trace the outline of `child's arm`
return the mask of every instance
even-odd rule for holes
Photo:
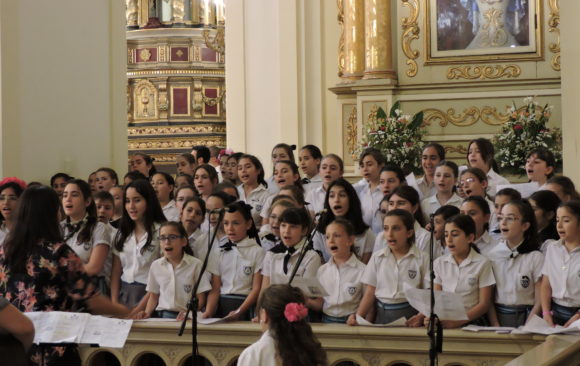
[[[548,275],[544,274],[542,278],[541,293],[541,303],[543,319],[551,326],[554,326],[551,310],[552,292],[551,284],[550,284]]]
[[[111,280],[111,301],[115,304],[119,304],[120,285],[120,281],[122,270],[120,258],[116,255],[113,255],[112,259]]]
[[[148,300],[146,304],[145,310],[137,312],[134,312],[133,318],[136,319],[141,319],[150,318],[153,312],[157,306],[158,304],[159,298],[159,294],[154,293],[150,292],[147,292],[148,297],[147,295]]]
[[[84,266],[86,273],[92,276],[95,275],[99,275],[103,268],[110,249],[108,245],[104,243],[97,243],[93,249],[90,255],[89,260]]]
[[[442,320],[441,323],[443,327],[449,329],[458,328],[484,315],[488,312],[491,302],[492,295],[493,285],[492,285],[479,288],[479,301],[477,304],[467,311],[468,320]]]
[[[204,318],[211,318],[216,312],[219,300],[221,285],[221,277],[217,275],[211,274],[211,285],[212,289],[209,292],[207,298],[206,309],[202,316]]]
[[[310,309],[316,311],[322,311],[323,307],[324,301],[322,297],[318,297],[314,298],[306,298],[306,303],[305,305]]]
[[[262,278],[260,293],[261,294],[264,290],[270,286],[270,276],[263,275]]]
[[[356,315],[360,315],[361,317],[365,318],[373,306],[375,299],[375,294],[376,288],[373,286],[367,285],[356,314],[351,314],[348,319],[347,322],[348,325],[359,325],[356,321]]]
[[[526,322],[531,319],[534,315],[540,315],[542,307],[541,302],[541,290],[543,281],[541,278],[539,281],[535,283],[534,294],[535,299],[533,308],[531,309],[530,314]]]
[[[206,292],[202,293],[197,294],[198,305],[198,309],[196,309],[196,311],[200,311],[205,307],[206,303]]]
[[[258,273],[254,273],[253,278],[252,289],[244,301],[239,308],[230,312],[224,319],[230,321],[234,321],[239,319],[241,315],[247,312],[256,302],[260,293],[262,281],[262,276],[260,272],[256,272]]]

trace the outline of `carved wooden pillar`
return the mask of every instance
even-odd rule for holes
[[[364,0],[343,0],[343,4],[344,44],[344,65],[341,77],[349,79],[359,79],[363,77],[365,54],[365,41]]]
[[[391,17],[391,0],[365,0],[365,62],[364,79],[370,79],[383,78],[392,79],[396,79],[396,74],[393,69],[392,50]]]

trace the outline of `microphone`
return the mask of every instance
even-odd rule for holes
[[[315,214],[315,217],[318,217],[324,214],[328,211],[327,209],[323,209],[319,211]]]

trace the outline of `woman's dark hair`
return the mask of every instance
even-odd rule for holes
[[[203,164],[196,167],[193,173],[195,179],[195,174],[196,174],[198,170],[203,169],[207,172],[210,180],[214,186],[218,184],[219,180],[217,172],[213,166],[209,164]]]
[[[94,229],[97,224],[98,218],[97,219],[96,205],[91,193],[90,185],[82,179],[73,179],[66,184],[68,185],[73,184],[77,186],[81,192],[84,201],[90,200],[90,204],[86,208],[87,220],[85,224],[77,228],[79,232],[77,239],[77,246],[91,241],[92,234]],[[77,231],[72,230],[65,239],[65,241],[71,238]],[[71,225],[70,217],[66,217],[66,223]]]
[[[157,170],[153,162],[154,160],[151,156],[143,152],[137,152],[131,155],[133,155],[133,156],[137,155],[142,157],[147,165],[150,165],[149,174],[148,178],[153,176],[153,175],[157,173]]]
[[[184,159],[190,164],[195,164],[197,163],[195,157],[190,153],[182,153],[177,156],[180,157]]]
[[[185,178],[189,186],[195,187],[194,186],[193,177],[190,175],[186,173],[179,173],[176,175],[176,179],[181,177]],[[187,155],[191,156],[193,155],[189,154]]]
[[[382,168],[380,173],[387,172],[391,172],[395,173],[400,182],[400,185],[405,185],[407,184],[404,172],[403,171],[399,166],[392,164],[388,163],[390,164],[387,164]]]
[[[293,151],[296,150],[296,145],[289,145],[285,143],[280,143],[278,144],[277,144],[273,147],[272,152],[275,152],[273,151],[280,148],[284,149],[288,156],[290,161],[295,162],[295,159]]]
[[[513,200],[506,204],[507,205],[516,206],[522,217],[521,222],[530,224],[529,228],[524,232],[524,242],[517,247],[517,251],[521,254],[528,253],[540,249],[540,243],[538,239],[538,234],[536,218],[532,207],[528,201],[524,199],[525,200]]]
[[[415,220],[411,213],[405,210],[401,209],[395,209],[387,212],[385,218],[393,216],[398,217],[401,219],[404,225],[407,230],[414,230],[414,222]],[[408,238],[407,242],[410,246],[414,244],[415,240],[415,232],[410,238]]]
[[[274,169],[277,164],[285,164],[291,168],[293,174],[298,176],[298,179],[291,183],[297,187],[304,192],[304,188],[302,184],[302,179],[301,181],[300,175],[299,168],[295,162],[287,160],[283,160],[276,162],[274,165]]]
[[[162,171],[158,172],[155,172],[157,173],[151,175],[151,179],[152,177],[153,179],[154,175],[159,175],[163,176],[168,185],[172,187],[172,188],[169,192],[169,198],[170,200],[174,198],[174,193],[175,181],[173,177],[169,174],[165,172],[160,172]]]
[[[480,196],[469,196],[471,197],[466,197],[462,203],[471,202],[477,205],[479,209],[483,212],[484,215],[491,215],[491,211],[489,205],[485,199],[486,198],[484,198]],[[486,222],[484,226],[484,230],[488,230],[489,228],[489,222]]]
[[[154,224],[165,222],[166,220],[157,197],[150,183],[147,180],[141,179],[132,182],[125,186],[123,193],[123,202],[126,202],[127,191],[130,187],[134,189],[146,200],[146,211],[144,217],[144,224],[148,235],[146,244],[141,248],[141,254],[150,246],[153,238]],[[116,250],[121,252],[127,239],[133,232],[135,228],[135,223],[130,217],[124,204],[123,207],[123,212],[120,220],[117,234],[114,241]]]
[[[60,225],[58,221],[58,213],[60,206],[58,195],[53,189],[45,186],[32,186],[25,189],[20,199],[19,204],[15,214],[14,224],[13,228],[9,233],[4,245],[5,249],[5,262],[12,273],[25,273],[26,259],[37,252],[37,248],[45,243],[57,243],[63,241]]]
[[[484,171],[478,168],[471,167],[464,170],[460,173],[460,177],[467,173],[469,173],[475,176],[482,184],[485,180],[485,182],[489,182],[487,176]]]
[[[114,182],[114,185],[116,185],[119,183],[118,176],[116,172],[116,171],[111,168],[105,167],[100,167],[95,173],[101,172],[106,172],[109,176]]]
[[[93,194],[93,198],[96,202],[96,200],[109,201],[114,204],[114,197],[107,191],[99,191]],[[117,187],[119,186],[114,186]]]
[[[260,246],[261,244],[259,234],[254,222],[251,212],[251,206],[247,205],[244,201],[235,201],[235,202],[228,204],[225,211],[227,213],[231,213],[240,212],[243,217],[246,221],[251,221],[251,227],[247,230],[247,234],[249,238],[253,238]]]
[[[443,220],[446,220],[453,216],[460,214],[460,211],[458,207],[451,205],[445,205],[440,207],[434,212],[433,216],[437,216],[441,215],[443,218]],[[488,205],[488,209],[489,211],[489,207]]]
[[[375,148],[370,147],[363,150],[363,151],[360,155],[358,163],[362,164],[364,158],[369,155],[373,157],[377,163],[379,167],[384,166],[385,162],[386,163],[385,159],[383,155],[379,150]]]
[[[288,223],[294,225],[299,225],[303,228],[311,229],[310,228],[311,223],[310,216],[306,210],[306,209],[298,207],[291,207],[284,210],[282,214],[279,218],[279,223]]]
[[[305,301],[305,297],[300,289],[286,285],[272,285],[263,291],[258,302],[258,309],[264,309],[269,319],[269,330],[275,343],[276,353],[279,357],[281,366],[296,366],[300,365],[307,366],[328,366],[328,361],[325,352],[313,332],[306,318],[293,322],[289,322],[285,316],[285,312],[286,306],[290,303],[296,303],[304,305]]]
[[[553,177],[555,175],[556,165],[556,160],[552,151],[542,147],[531,150],[526,156],[526,160],[535,155],[537,159],[539,159],[545,162],[547,167],[552,167],[553,169],[551,173],[547,175],[548,179]]]
[[[450,168],[452,171],[455,179],[456,178],[457,179],[459,174],[459,170],[457,165],[455,162],[447,160],[441,160],[437,166],[438,167],[444,166]]]
[[[554,176],[547,181],[547,184],[554,184],[558,185],[562,188],[563,194],[569,196],[571,200],[580,200],[580,194],[576,190],[575,186],[573,182],[569,177],[565,176]]]
[[[140,179],[147,180],[148,178],[140,172],[136,171],[130,171],[124,175],[124,180],[128,178],[129,179],[132,181],[135,181]]]
[[[287,190],[291,192],[294,199],[300,206],[305,206],[306,202],[305,203],[304,190],[299,187],[296,185],[285,185],[280,188],[280,191],[285,190]]]
[[[238,162],[243,159],[248,159],[255,167],[258,171],[257,183],[264,185],[267,189],[268,185],[265,179],[265,174],[263,166],[259,159],[253,155],[248,154],[244,154],[239,158]]]
[[[321,217],[318,226],[318,231],[324,235],[325,234],[327,225],[335,219],[335,216],[329,205],[329,195],[333,187],[337,186],[345,189],[349,200],[349,209],[344,218],[351,222],[355,230],[355,235],[361,235],[370,227],[362,220],[362,210],[360,200],[353,186],[349,182],[342,178],[340,178],[332,182],[331,182],[326,193],[324,203],[324,208],[326,211]]]
[[[214,192],[222,192],[226,189],[234,189],[236,192],[236,196],[233,196],[237,199],[239,199],[239,193],[235,184],[234,184],[229,181],[225,181],[225,180],[221,182],[214,186],[213,191]]]
[[[422,151],[422,152],[426,150],[428,148],[433,148],[435,149],[440,160],[445,160],[446,156],[445,148],[440,144],[438,143],[432,142],[423,146]]]
[[[473,219],[469,215],[460,214],[453,216],[446,220],[446,225],[451,223],[455,225],[464,232],[466,236],[473,234],[475,238],[476,232],[476,225]],[[478,253],[480,253],[480,251],[474,243],[470,243],[470,247]]]
[[[224,207],[238,200],[234,197],[222,191],[217,191],[219,192],[214,192],[208,196],[208,198],[215,197],[216,197],[222,200]]]
[[[398,187],[385,198],[388,202],[392,196],[396,195],[408,201],[413,206],[418,207],[413,215],[413,216],[418,223],[423,227],[425,226],[425,220],[420,203],[420,198],[419,194],[415,188],[405,185],[403,185]]]
[[[198,159],[202,158],[203,164],[205,164],[209,163],[211,157],[211,153],[208,147],[201,145],[197,145],[199,146],[194,146],[192,147],[192,151],[196,151],[196,158]]]
[[[483,161],[492,169],[497,172],[499,172],[498,166],[494,158],[495,153],[493,144],[489,139],[483,138],[478,138],[470,141],[468,145],[466,157],[469,164],[469,150],[471,145],[475,143],[480,152]]]
[[[182,208],[183,211],[190,202],[195,202],[199,205],[202,212],[202,216],[205,216],[206,212],[206,206],[205,202],[202,198],[198,196],[193,196],[195,197],[188,198],[188,199],[184,201]]]
[[[60,172],[53,175],[50,180],[50,186],[53,187],[55,180],[59,178],[62,178],[67,182],[75,178],[65,173]]]
[[[308,151],[313,159],[315,160],[317,159],[322,160],[323,156],[321,150],[315,145],[309,144],[302,147],[301,150],[308,150]],[[316,166],[319,168],[320,167],[320,163]]]
[[[510,199],[510,201],[515,200],[519,200],[522,198],[520,192],[512,188],[507,187],[509,188],[504,188],[500,190],[496,193],[495,197],[502,196],[508,196]]]
[[[560,207],[568,209],[576,218],[579,222],[580,220],[580,201],[576,200],[572,200],[561,204]]]
[[[240,159],[244,154],[245,153],[240,152],[236,152],[228,157],[227,161],[230,161],[228,160],[232,159],[236,160],[237,163]]]
[[[185,238],[186,242],[188,239],[188,235],[186,231],[181,222],[171,221],[167,221],[163,223],[162,223],[159,228],[159,235],[160,233],[162,228],[168,226],[173,228],[177,230],[182,238]],[[189,245],[189,243],[188,243],[183,247],[183,251],[187,254],[193,256],[193,251]]]
[[[534,201],[535,205],[539,208],[544,212],[544,216],[549,213],[552,213],[551,218],[546,228],[542,229],[539,236],[543,236],[543,239],[547,239],[549,238],[556,239],[560,236],[557,236],[556,222],[556,218],[557,208],[560,206],[561,202],[560,198],[554,192],[547,190],[541,190],[535,192],[529,197],[528,201]]]

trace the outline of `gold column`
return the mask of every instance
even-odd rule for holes
[[[172,21],[174,25],[182,25],[182,27],[184,23],[185,11],[185,0],[173,0],[172,3],[172,13],[173,17]]]
[[[396,79],[396,74],[393,69],[392,54],[391,15],[391,0],[365,0],[365,42],[366,48],[364,78],[369,79],[383,78],[392,79]]]
[[[344,69],[341,78],[354,79],[359,79],[363,76],[364,66],[365,39],[364,28],[364,0],[344,0],[343,4],[344,18],[343,16],[344,28]]]
[[[126,26],[130,29],[134,29],[138,28],[138,7],[137,0],[126,0]]]

